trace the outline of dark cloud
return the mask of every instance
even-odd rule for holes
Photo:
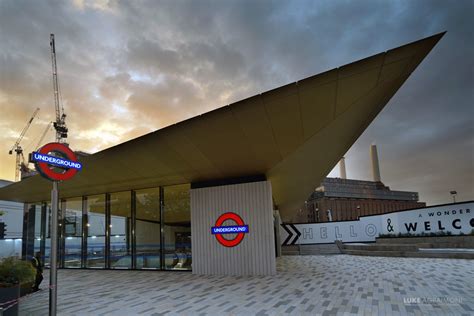
[[[7,0],[0,2],[0,136],[0,177],[12,178],[14,161],[6,152],[36,106],[41,106],[40,123],[33,126],[25,144],[34,142],[48,121],[53,120],[53,110],[49,48],[49,33],[56,33],[61,90],[71,132],[71,145],[87,151],[99,150],[162,127],[267,90],[445,30],[446,35],[346,155],[349,176],[369,179],[368,147],[373,141],[379,145],[383,180],[393,188],[419,191],[422,199],[430,203],[440,203],[449,201],[449,190],[456,189],[461,199],[474,198],[473,106],[474,60],[472,1],[294,1],[91,1],[85,0],[57,1],[37,1]]]

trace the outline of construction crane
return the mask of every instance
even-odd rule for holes
[[[48,124],[47,124],[45,129],[40,138],[35,148],[35,151],[37,151],[42,143],[45,137],[51,126],[51,123],[53,122],[48,122]]]
[[[37,108],[29,120],[27,124],[23,129],[19,137],[9,152],[10,155],[12,155],[14,151],[16,154],[15,175],[15,181],[19,181],[20,179],[20,169],[24,168],[24,159],[23,150],[21,146],[20,147],[20,143],[25,135],[30,126],[40,109],[38,108]]]
[[[63,142],[63,140],[67,138],[68,129],[65,121],[66,117],[63,106],[60,103],[60,94],[58,78],[57,69],[54,34],[50,34],[51,57],[52,61],[53,84],[56,119],[53,125],[56,131],[56,142]]]

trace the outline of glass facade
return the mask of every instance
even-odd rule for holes
[[[81,255],[82,257],[82,210],[83,198],[73,198],[63,201],[62,212],[62,237],[63,242],[62,246],[63,252],[62,251],[63,257],[64,267],[71,268],[80,268],[82,265]]]
[[[39,251],[41,251],[41,241],[45,239],[44,233],[43,235],[42,232],[42,223],[45,223],[42,219],[42,213],[44,213],[43,207],[41,203],[37,203],[39,204],[30,204],[29,207],[29,212],[31,215],[33,219],[32,223],[29,226],[33,228],[31,232],[31,235],[33,239],[33,252],[35,253]]]
[[[110,268],[126,269],[130,269],[132,266],[131,231],[131,191],[126,191],[124,192],[114,193],[110,194],[110,202],[109,200],[110,209]]]
[[[50,231],[49,227],[51,211],[50,210],[50,205],[43,202],[33,203],[26,204],[24,222],[26,225],[23,234],[23,242],[22,251],[32,257],[36,252],[41,252],[45,266],[49,266],[50,254]]]
[[[58,237],[60,267],[69,268],[117,269],[191,270],[192,261],[191,250],[190,202],[190,184],[108,193],[64,199],[60,202]],[[50,236],[51,207],[48,201],[44,202],[27,204],[25,211],[25,222],[28,228],[24,232],[24,241],[23,250],[26,257],[33,256],[34,252],[39,251],[43,253],[45,265],[49,263],[51,241]]]
[[[190,207],[189,185],[177,185],[164,188],[164,246],[165,258],[164,267],[168,270],[191,270],[191,240]]]
[[[158,188],[139,190],[135,191],[135,200],[136,214],[135,231],[136,259],[135,264],[137,269],[161,269],[161,264],[160,260],[161,248],[160,193],[160,189]]]
[[[45,206],[45,213],[46,219],[44,223],[44,235],[43,233],[44,238],[41,239],[45,241],[44,252],[43,250],[44,258],[44,264],[47,268],[48,267],[50,266],[51,244],[51,231],[50,227],[51,221],[51,204],[48,202]]]
[[[105,200],[105,195],[94,195],[86,197],[85,203],[86,205],[86,221],[85,234],[87,237],[85,246],[86,250],[85,266],[89,268],[106,268],[106,223]]]

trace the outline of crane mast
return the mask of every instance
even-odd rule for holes
[[[66,125],[65,118],[66,120],[66,115],[63,108],[60,103],[59,86],[58,79],[56,58],[54,34],[50,34],[51,57],[52,61],[53,85],[56,119],[53,125],[56,131],[56,142],[62,142],[67,136],[68,129]]]
[[[24,128],[23,129],[19,137],[9,152],[10,155],[12,155],[14,151],[16,153],[15,174],[15,181],[19,181],[20,179],[20,170],[22,169],[23,161],[24,161],[23,150],[20,144],[20,143],[25,135],[35,117],[40,109],[36,107],[36,109]]]

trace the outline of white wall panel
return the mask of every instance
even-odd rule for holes
[[[374,241],[381,234],[423,234],[438,233],[442,231],[453,235],[468,234],[474,230],[474,202],[469,201],[453,204],[435,206],[411,210],[401,211],[378,215],[362,216],[360,220],[332,222],[299,224],[282,224],[289,230],[291,235],[280,225],[280,239],[282,245],[291,244],[309,244],[332,243],[338,240],[345,242],[369,242]]]
[[[213,187],[195,189],[191,189],[191,218],[193,269],[193,274],[256,275],[271,275],[276,273],[275,249],[273,229],[273,209],[271,183],[266,181],[248,183]],[[215,226],[217,218],[228,211],[238,214],[249,227],[249,231],[239,245],[229,248],[221,245],[211,233],[211,227]],[[236,225],[232,221],[226,221],[224,225]],[[229,238],[234,235],[225,236]]]

